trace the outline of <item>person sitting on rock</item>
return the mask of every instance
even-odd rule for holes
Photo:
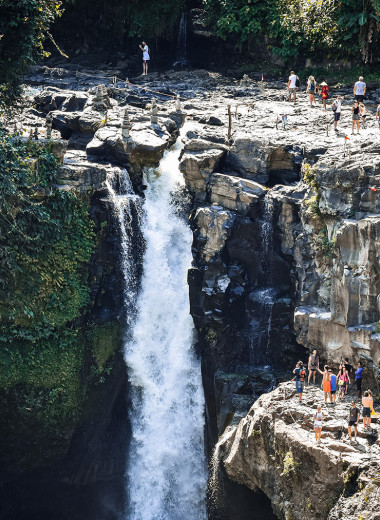
[[[360,412],[358,408],[356,406],[356,402],[354,401],[351,408],[350,409],[348,417],[348,439],[352,440],[351,439],[351,427],[354,426],[354,429],[355,441],[357,441],[357,428],[360,416]]]
[[[337,375],[333,374],[331,369],[329,369],[330,376],[331,394],[332,399],[333,403],[335,403],[336,397],[337,379]]]
[[[339,398],[343,399],[347,390],[348,383],[350,382],[350,379],[344,365],[342,365],[338,374],[338,385],[339,389],[338,394],[338,400]]]
[[[331,389],[330,376],[328,364],[324,366],[324,371],[322,372],[319,368],[318,371],[323,375],[322,386],[324,393],[324,398],[326,404],[327,402],[327,398],[329,395],[330,403],[332,402],[331,393]]]
[[[302,395],[303,393],[306,376],[306,372],[304,368],[303,363],[304,362],[300,361],[296,364],[296,368],[293,370],[293,374],[295,374],[295,378],[293,378],[293,380],[295,379],[296,385],[296,389],[299,399],[300,403],[302,400]]]
[[[314,416],[314,425],[315,435],[317,443],[320,443],[321,441],[322,422],[325,416],[324,414],[321,410],[321,405],[317,405],[317,411]]]
[[[319,356],[317,355],[317,351],[315,348],[312,353],[309,357],[308,364],[308,369],[309,373],[308,378],[308,383],[310,386],[310,381],[312,374],[313,376],[313,384],[315,384],[316,380],[316,373],[319,368]]]
[[[362,399],[363,411],[362,409],[364,431],[365,430],[369,430],[370,429],[371,419],[371,411],[373,408],[373,400],[372,396],[369,391],[365,391],[364,393],[364,397]]]

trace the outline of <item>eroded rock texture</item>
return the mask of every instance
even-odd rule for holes
[[[293,519],[328,520],[363,518],[374,520],[379,517],[378,505],[379,495],[378,478],[380,445],[377,434],[378,426],[374,425],[373,433],[365,433],[360,423],[357,442],[347,440],[347,415],[352,402],[346,400],[335,405],[321,406],[325,415],[321,444],[316,443],[313,430],[315,407],[323,401],[323,392],[316,387],[308,387],[304,394],[303,404],[299,404],[293,383],[282,383],[276,390],[259,398],[238,425],[225,432],[220,441],[221,464],[230,478],[254,490],[260,488],[270,497],[274,511],[280,519],[288,520]]]

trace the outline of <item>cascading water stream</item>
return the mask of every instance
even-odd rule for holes
[[[127,327],[132,324],[134,316],[134,302],[138,287],[138,279],[139,261],[138,257],[141,253],[142,244],[141,229],[142,206],[140,197],[134,193],[131,181],[127,171],[116,168],[113,172],[107,176],[106,183],[112,204],[119,223],[120,233],[120,238],[121,264],[124,281],[123,287],[124,301],[126,311]]]
[[[172,195],[184,181],[178,167],[178,159],[182,144],[178,141],[173,149],[165,153],[158,170],[147,170],[145,182],[147,186],[143,211],[142,231],[146,245],[141,286],[136,305],[136,317],[131,336],[125,346],[125,357],[132,389],[132,404],[131,417],[132,439],[128,458],[127,477],[128,520],[206,520],[205,504],[206,476],[204,445],[204,398],[201,377],[200,363],[193,350],[193,325],[189,310],[187,271],[191,264],[192,233],[185,221],[179,217],[174,206]]]
[[[185,67],[189,65],[189,61],[187,57],[187,15],[184,11],[181,16],[179,25],[176,55],[176,60],[173,65],[174,66]]]

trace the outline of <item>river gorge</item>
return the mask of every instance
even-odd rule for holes
[[[90,289],[89,302],[82,308],[78,328],[86,333],[86,347],[72,376],[82,396],[73,420],[60,419],[58,432],[51,428],[49,402],[41,416],[39,404],[58,385],[25,379],[8,381],[6,363],[2,366],[1,397],[5,404],[1,428],[0,516],[5,520],[180,520],[268,520],[379,519],[380,443],[376,421],[370,434],[360,431],[357,447],[344,441],[347,401],[327,410],[323,445],[314,444],[312,416],[323,397],[318,387],[306,387],[304,403],[299,405],[290,379],[296,362],[316,347],[322,361],[336,370],[344,357],[365,364],[364,383],[379,399],[380,369],[380,202],[379,135],[374,119],[360,135],[345,139],[350,123],[351,89],[338,84],[333,92],[344,97],[341,129],[336,135],[331,128],[331,114],[320,107],[310,108],[303,92],[295,106],[284,99],[285,87],[283,81],[228,77],[204,70],[170,71],[124,81],[113,71],[59,69],[37,66],[27,75],[26,108],[8,125],[15,139],[27,140],[31,129],[40,131],[36,146],[49,144],[60,165],[52,191],[74,191],[87,209],[93,223],[94,250],[85,272]],[[380,87],[376,84],[369,92],[369,108],[374,110]],[[53,129],[51,137],[45,133],[49,120]],[[67,398],[61,410],[73,407]],[[40,197],[52,196],[47,189]]]

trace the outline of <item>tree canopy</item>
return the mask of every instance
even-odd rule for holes
[[[268,47],[283,57],[294,57],[305,52],[342,57],[349,57],[355,55],[367,62],[374,61],[380,26],[380,0],[289,0],[203,0],[208,18],[208,22],[216,27],[217,35],[224,39],[233,38],[240,48],[260,37],[266,38]]]
[[[36,59],[47,55],[43,47],[43,42],[49,33],[50,24],[61,14],[61,0],[0,0],[0,108],[14,103],[20,93],[20,82],[28,67]]]

